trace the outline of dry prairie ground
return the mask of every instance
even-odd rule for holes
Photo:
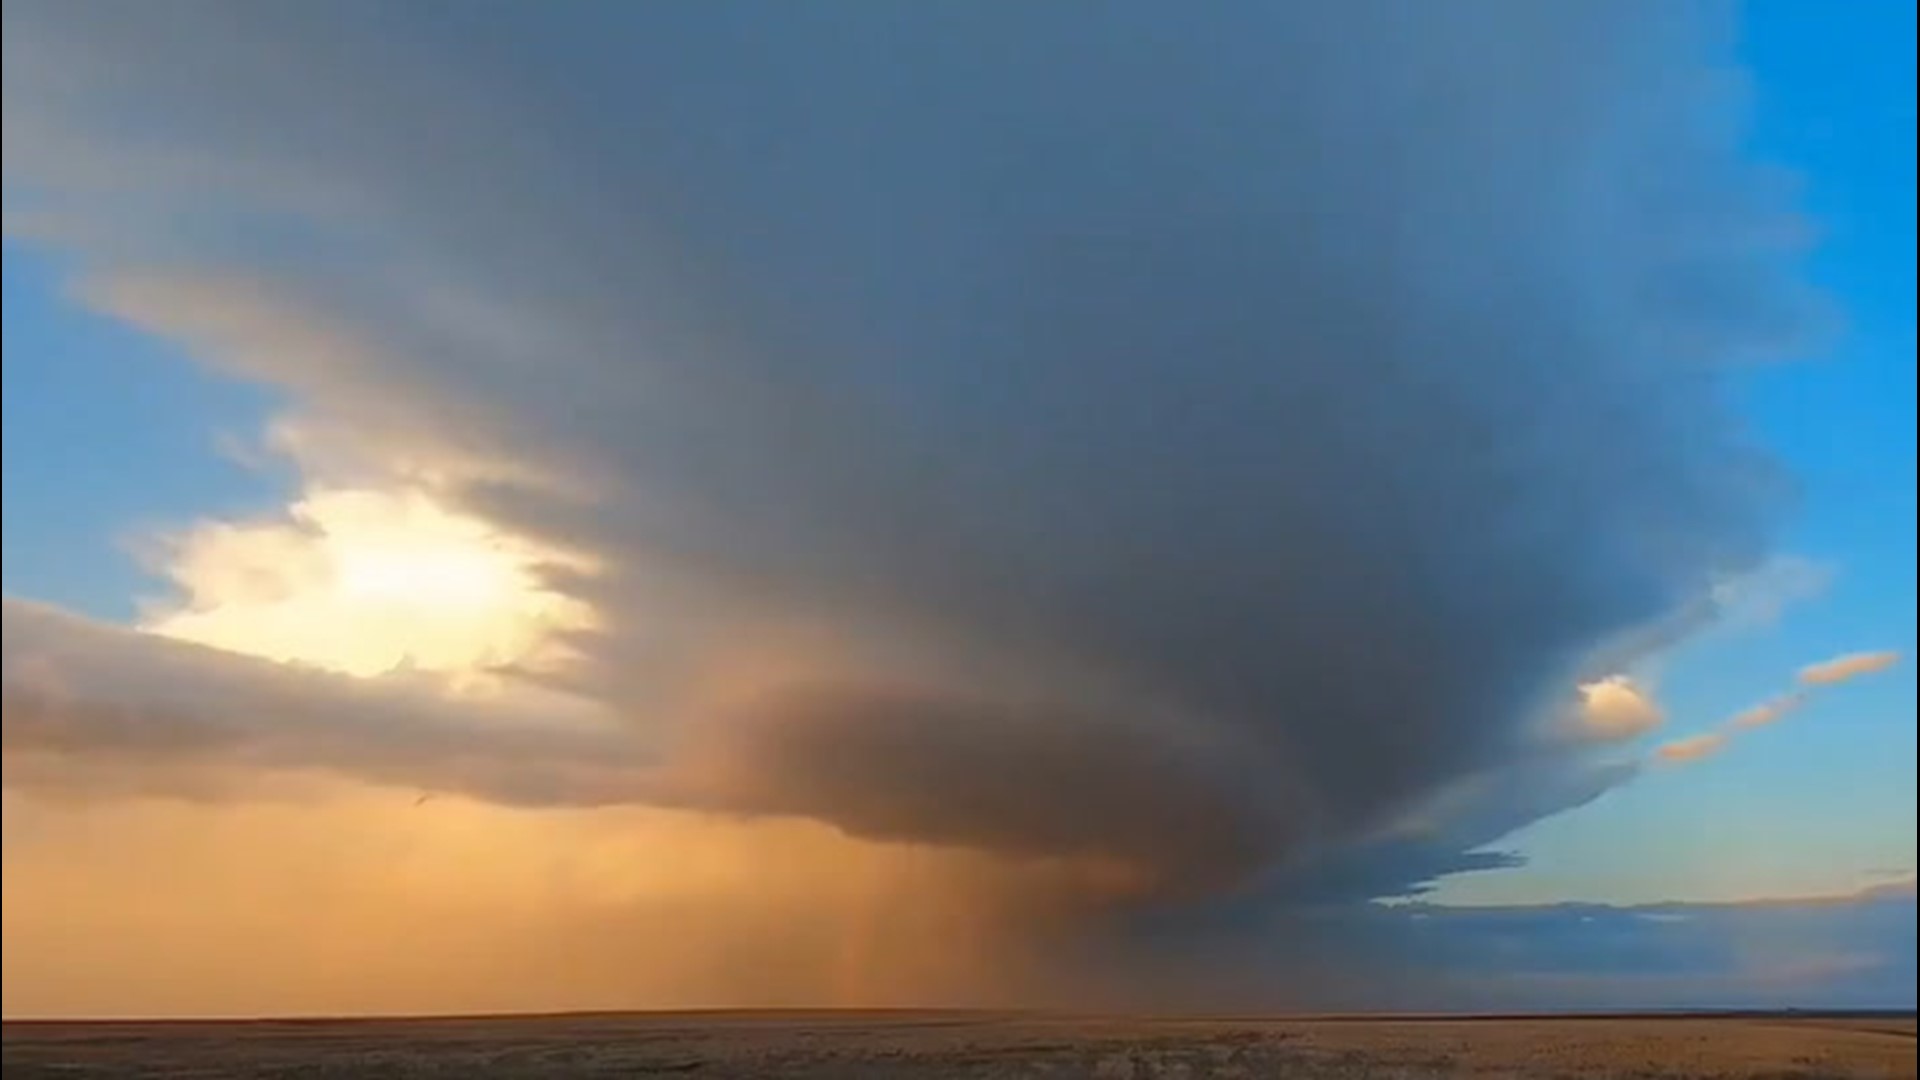
[[[1786,1017],[1201,1019],[1097,1018],[954,1012],[765,1012],[590,1015],[517,1018],[130,1023],[7,1023],[3,1070],[8,1080],[30,1077],[534,1077],[847,1078],[1180,1077],[1378,1078],[1795,1077],[1915,1077],[1915,1026],[1912,1017]]]

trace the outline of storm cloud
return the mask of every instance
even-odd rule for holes
[[[1729,366],[1801,348],[1813,309],[1791,273],[1802,235],[1772,174],[1742,160],[1728,8],[1668,1],[1212,3],[1173,16],[1164,4],[567,4],[7,4],[4,65],[8,228],[70,253],[86,301],[288,395],[295,453],[311,475],[408,486],[558,553],[547,580],[596,616],[567,637],[575,662],[540,677],[630,732],[615,781],[522,735],[458,785],[480,797],[520,800],[516,762],[539,799],[648,801],[731,813],[810,816],[854,835],[1022,855],[1118,857],[1169,883],[1215,889],[1278,877],[1353,895],[1390,893],[1497,857],[1466,853],[1539,816],[1588,800],[1635,767],[1539,734],[1580,684],[1620,674],[1621,643],[1701,608],[1724,580],[1760,562],[1779,480],[1731,422],[1718,392]],[[447,771],[352,701],[316,687],[293,712],[341,699],[341,726],[255,715],[204,736],[384,782],[444,782]],[[21,704],[13,606],[8,606],[7,746],[124,742],[137,725]],[[1437,799],[1457,816],[1416,843],[1395,830]]]

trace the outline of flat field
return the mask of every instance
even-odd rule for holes
[[[970,1012],[770,1012],[609,1014],[482,1018],[121,1023],[9,1022],[4,1027],[4,1075],[9,1080],[33,1077],[448,1077],[686,1077],[702,1080],[730,1078],[1175,1078],[1231,1077],[1322,1078],[1737,1078],[1916,1077],[1915,1022],[1911,1015],[1784,1015],[1531,1018],[1198,1018],[1088,1017]]]

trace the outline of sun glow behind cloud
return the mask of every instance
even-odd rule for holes
[[[652,807],[531,810],[312,771],[267,771],[244,778],[244,801],[138,795],[98,802],[6,793],[5,1013],[20,1016],[502,1011],[563,1008],[970,1003],[1048,992],[1006,961],[1010,911],[1025,925],[1050,894],[1081,897],[1097,866],[1012,864],[991,855],[861,840],[804,819],[750,819]],[[555,697],[513,676],[565,663],[564,634],[594,624],[589,608],[542,585],[541,571],[566,559],[447,507],[421,489],[313,485],[281,512],[240,521],[203,521],[143,546],[148,565],[176,594],[147,606],[142,630],[219,649],[369,679],[426,678],[451,700]]]
[[[401,669],[445,675],[451,686],[466,692],[499,687],[493,672],[505,667],[540,668],[560,661],[555,634],[591,624],[585,606],[544,587],[539,573],[559,557],[474,518],[448,510],[422,491],[317,487],[307,492],[281,515],[237,523],[205,522],[155,543],[148,560],[178,591],[178,598],[149,605],[142,627],[155,633],[237,652],[367,677]]]

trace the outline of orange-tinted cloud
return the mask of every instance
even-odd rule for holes
[[[1811,686],[1836,684],[1863,675],[1887,669],[1901,660],[1898,651],[1876,651],[1847,654],[1802,668],[1796,677],[1801,684]]]
[[[1797,691],[1783,694],[1742,711],[1729,719],[1724,726],[1731,731],[1743,731],[1765,726],[1774,723],[1804,704],[1807,695]]]
[[[1803,706],[1820,688],[1886,669],[1899,659],[1895,652],[1849,654],[1802,668],[1797,674],[1795,687],[1731,716],[1711,732],[1676,740],[1655,748],[1655,760],[1671,763],[1696,761],[1717,754],[1733,739],[1753,730],[1770,725]]]
[[[1670,763],[1686,763],[1700,760],[1720,752],[1727,745],[1727,736],[1717,733],[1705,733],[1673,740],[1656,747],[1654,754],[1658,760]]]
[[[1578,687],[1582,702],[1579,717],[1581,733],[1598,740],[1615,741],[1629,739],[1658,728],[1665,720],[1664,712],[1648,692],[1624,676],[1613,676]]]

